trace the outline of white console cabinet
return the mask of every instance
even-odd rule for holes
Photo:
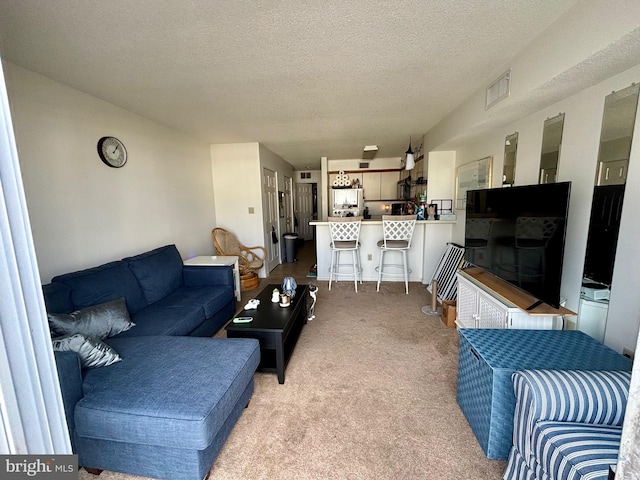
[[[524,329],[562,329],[562,316],[574,313],[563,308],[556,309],[544,304],[540,305],[529,311],[525,309],[534,303],[534,299],[497,278],[476,267],[459,271],[457,275],[458,285],[458,294],[456,309],[456,324],[458,328],[501,328]]]

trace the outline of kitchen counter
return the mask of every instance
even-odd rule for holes
[[[417,220],[415,225],[428,224],[456,224],[458,220]],[[374,216],[370,219],[363,219],[362,222],[363,225],[382,225],[382,219]],[[323,225],[328,226],[329,221],[319,221],[315,220],[308,223],[311,225]]]
[[[453,227],[457,222],[446,220],[418,220],[416,224],[412,240],[411,248],[408,252],[409,274],[409,281],[429,284],[434,271],[448,243],[452,241]],[[376,243],[383,238],[382,219],[372,219],[362,220],[360,236],[360,251],[363,281],[377,281],[378,273],[375,269],[379,264],[380,250]],[[329,281],[329,268],[331,260],[330,237],[328,225],[329,221],[313,221],[309,224],[316,227],[317,279]],[[403,281],[401,277],[390,281]],[[389,276],[384,280],[389,282]]]

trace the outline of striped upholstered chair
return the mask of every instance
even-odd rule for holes
[[[512,376],[516,401],[514,419],[513,444],[503,479],[508,480],[576,480],[580,479],[607,480],[609,465],[616,465],[630,382],[631,372],[529,370],[516,372]]]

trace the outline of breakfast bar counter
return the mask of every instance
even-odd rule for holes
[[[418,220],[416,224],[408,256],[409,269],[409,282],[421,282],[425,284],[429,283],[437,264],[446,248],[447,244],[452,241],[453,227],[457,221],[441,220]],[[377,242],[383,238],[382,219],[378,220],[363,220],[360,233],[360,254],[363,281],[377,281],[378,275],[376,268],[379,264],[380,252]],[[316,227],[317,280],[329,280],[329,268],[331,261],[331,255],[329,225],[329,221],[313,221],[309,224]],[[396,281],[404,281],[399,276]]]

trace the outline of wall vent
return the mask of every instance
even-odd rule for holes
[[[360,162],[359,164],[359,168],[369,168],[369,162]]]
[[[511,69],[509,69],[487,87],[486,94],[486,101],[485,110],[487,110],[505,98],[509,97],[510,93]]]

